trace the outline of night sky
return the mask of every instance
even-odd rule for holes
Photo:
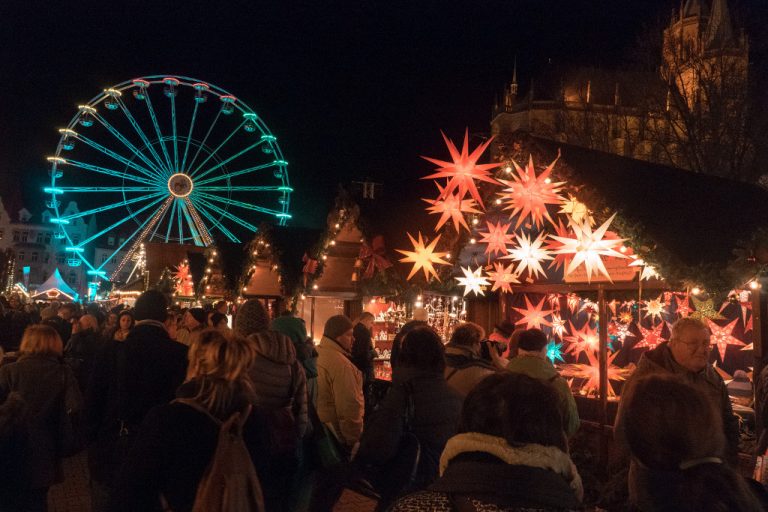
[[[292,209],[296,225],[320,224],[337,183],[367,177],[384,182],[388,188],[407,187],[430,168],[418,155],[447,156],[438,130],[459,139],[467,126],[471,132],[488,132],[493,99],[511,77],[515,55],[522,87],[544,66],[580,65],[628,67],[627,56],[644,27],[666,22],[676,0],[427,1],[335,2],[210,1],[48,2],[0,1],[0,194],[9,206],[26,202],[35,214],[41,210],[43,199],[40,188],[47,178],[45,157],[55,151],[59,129],[75,114],[75,107],[109,86],[141,75],[176,74],[195,77],[227,89],[254,108],[279,138],[295,191]],[[730,4],[747,22],[752,44],[752,61],[763,67],[766,44],[758,39],[768,18],[765,0],[731,0]]]

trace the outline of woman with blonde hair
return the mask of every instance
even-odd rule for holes
[[[117,480],[109,509],[114,511],[157,510],[161,497],[167,504],[167,509],[177,512],[190,511],[193,506],[198,485],[216,449],[220,426],[238,412],[248,417],[244,427],[243,436],[254,463],[259,453],[267,448],[259,443],[259,425],[255,414],[249,414],[252,397],[252,385],[247,375],[254,356],[251,348],[242,338],[231,336],[214,329],[205,329],[192,337],[188,355],[187,378],[177,391],[177,399],[170,403],[153,408],[144,419],[135,442]]]
[[[47,494],[49,486],[61,480],[62,443],[60,425],[65,409],[65,396],[68,388],[73,395],[67,395],[78,402],[82,402],[72,371],[62,360],[63,348],[62,340],[56,330],[46,325],[33,325],[25,330],[20,347],[20,357],[17,361],[0,367],[0,415],[23,413],[22,430],[0,440],[0,458],[3,462],[0,471],[0,509],[6,510],[47,511]]]

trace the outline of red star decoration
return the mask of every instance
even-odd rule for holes
[[[554,238],[550,237],[547,243],[546,249],[556,254],[554,259],[550,264],[549,268],[557,270],[562,266],[564,269],[567,268],[573,256],[572,254],[555,253],[566,245],[563,242]],[[558,223],[555,227],[555,235],[561,238],[568,238],[576,240],[576,235],[565,226],[559,218]]]
[[[507,266],[499,262],[494,262],[494,271],[489,271],[488,276],[492,281],[492,292],[500,288],[502,293],[512,293],[511,284],[515,284],[520,283],[513,269],[514,265],[513,262]]]
[[[431,205],[427,210],[430,214],[442,214],[435,228],[435,232],[439,231],[442,226],[450,219],[458,234],[462,225],[468,231],[471,231],[464,217],[463,213],[474,213],[478,214],[482,212],[475,208],[476,202],[472,199],[463,199],[457,195],[445,195],[443,187],[436,183],[440,194],[438,198],[434,200],[430,199],[421,199]]]
[[[498,223],[494,224],[490,222],[486,221],[488,232],[482,232],[478,233],[483,237],[478,242],[488,244],[485,253],[490,255],[507,254],[507,244],[513,244],[513,234],[507,234],[511,223],[506,224]]]
[[[529,215],[534,223],[538,228],[542,225],[545,218],[551,223],[554,223],[547,209],[547,205],[559,205],[565,200],[559,193],[564,182],[552,182],[550,176],[557,159],[550,164],[540,175],[536,175],[533,163],[532,157],[529,157],[529,162],[524,171],[517,163],[513,161],[516,171],[516,176],[513,176],[513,181],[505,180],[498,181],[507,187],[500,195],[502,200],[506,202],[504,210],[511,210],[510,219],[519,213],[515,228],[519,227]]]
[[[572,354],[576,357],[582,352],[596,351],[599,346],[599,338],[596,329],[591,328],[589,322],[585,323],[581,329],[576,329],[571,321],[569,321],[572,335],[563,337],[563,340],[571,342],[565,351]]]
[[[739,321],[738,317],[726,325],[721,327],[711,320],[707,320],[711,333],[710,341],[717,346],[719,353],[721,362],[724,362],[725,357],[728,345],[733,345],[744,346],[745,343],[731,335],[735,324]]]
[[[642,340],[636,344],[633,348],[642,348],[646,347],[652,350],[656,348],[661,343],[665,341],[661,333],[664,326],[664,322],[662,322],[649,329],[647,329],[641,325],[638,325],[642,335]]]
[[[681,318],[686,317],[690,315],[692,311],[690,304],[690,301],[687,295],[683,295],[682,297],[678,296],[676,298],[676,303],[677,305],[676,312]]]
[[[490,170],[499,167],[502,163],[477,164],[477,161],[492,141],[493,137],[473,150],[470,155],[468,147],[469,137],[467,128],[461,154],[454,143],[441,131],[453,162],[449,162],[421,156],[426,160],[438,166],[438,171],[421,179],[431,179],[448,178],[448,182],[443,193],[443,198],[458,190],[458,195],[462,198],[469,192],[472,198],[476,200],[479,205],[484,208],[482,200],[476,185],[475,180],[496,184],[496,180],[491,177]]]
[[[540,329],[542,325],[551,326],[551,323],[544,317],[551,315],[553,311],[551,310],[543,310],[543,307],[546,300],[546,296],[534,307],[526,294],[525,298],[526,308],[513,308],[524,316],[514,324],[519,325],[526,324],[526,329],[536,328]]]

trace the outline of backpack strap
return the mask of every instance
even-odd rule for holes
[[[178,403],[186,405],[205,415],[221,428],[228,424],[233,423],[233,418],[238,415],[241,416],[238,422],[240,429],[245,424],[252,410],[253,406],[249,403],[243,411],[236,411],[225,421],[223,421],[211,414],[209,410],[201,404],[195,400],[187,398],[176,398],[170,403]]]
[[[454,367],[446,377],[446,382],[449,380],[462,368],[458,367]]]

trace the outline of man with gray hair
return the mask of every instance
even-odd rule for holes
[[[659,374],[673,375],[693,387],[712,403],[715,409],[721,413],[729,453],[723,454],[730,462],[737,464],[739,435],[738,420],[734,415],[726,386],[722,378],[709,362],[711,348],[709,329],[701,320],[688,317],[679,319],[672,325],[670,339],[657,347],[644,353],[639,360],[637,368],[624,387],[614,428],[614,436],[622,447],[626,448],[624,414],[622,404],[628,399],[637,380],[648,375]],[[649,475],[633,459],[630,464],[629,481],[630,502],[641,508],[645,498],[638,495],[638,491],[648,487],[640,483]]]

